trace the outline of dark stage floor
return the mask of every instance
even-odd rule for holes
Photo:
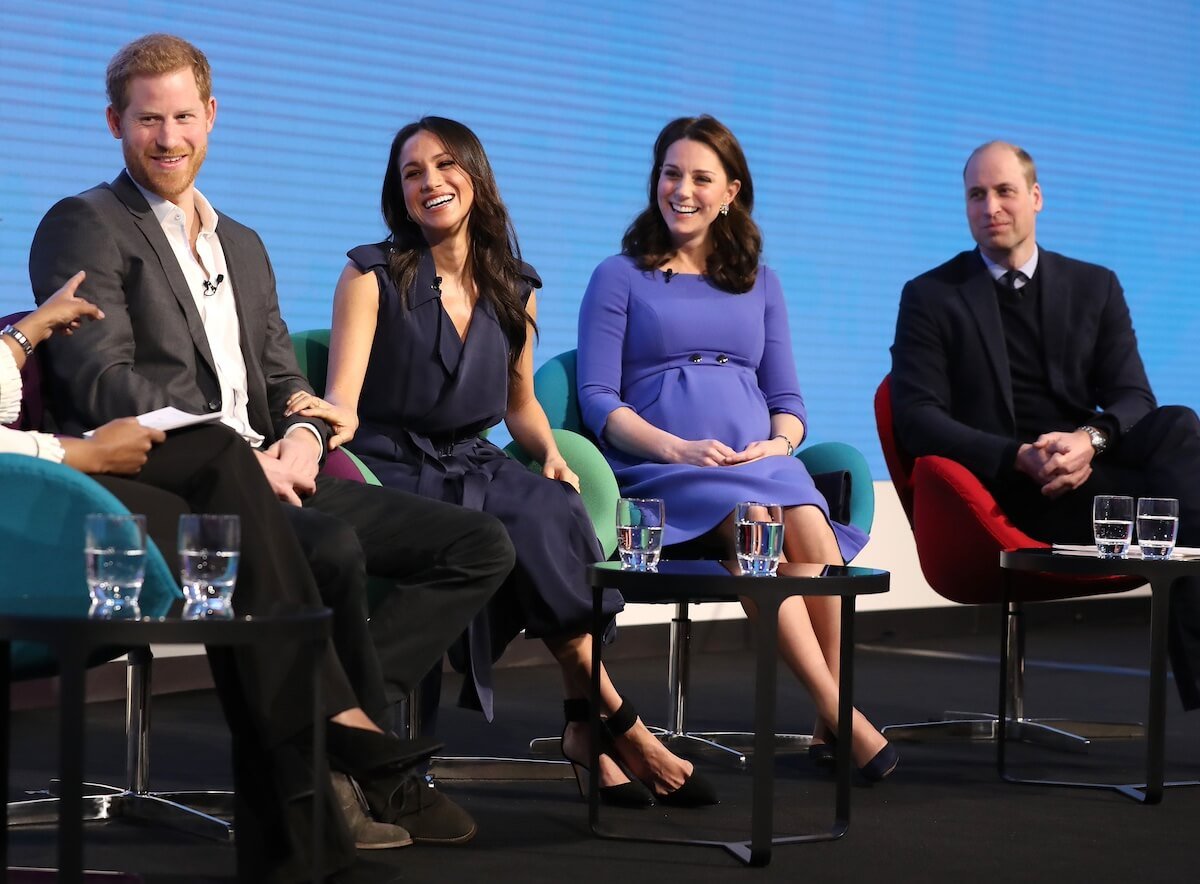
[[[449,784],[443,787],[478,818],[480,835],[461,849],[416,847],[370,854],[371,861],[393,866],[412,882],[536,882],[783,881],[1162,882],[1195,880],[1194,842],[1200,829],[1200,789],[1169,789],[1161,806],[1145,808],[1113,792],[1010,785],[998,781],[989,744],[902,744],[900,769],[883,784],[855,783],[850,832],[838,842],[778,847],[768,869],[745,869],[721,850],[598,841],[586,831],[586,809],[572,782]],[[993,710],[997,690],[994,631],[943,638],[915,638],[862,618],[855,699],[876,724],[923,720],[945,709]],[[1116,622],[1087,620],[1032,627],[1029,641],[1028,712],[1113,720],[1144,719],[1148,633],[1143,615]],[[443,709],[439,729],[450,753],[522,754],[527,738],[559,730],[559,676],[552,667],[503,668],[498,675],[496,724],[457,709]],[[228,742],[213,695],[199,691],[155,700],[152,763],[155,787],[195,788],[228,785]],[[233,881],[233,848],[126,822],[88,828],[88,867],[135,871],[148,882]],[[696,729],[733,728],[750,722],[751,653],[744,651],[704,654],[694,661],[691,724]],[[721,833],[747,830],[750,775],[700,760],[722,793],[722,805],[704,810],[605,811],[607,821],[638,831]],[[1030,775],[1137,782],[1144,759],[1144,743],[1101,743],[1086,757],[1017,746],[1012,755]],[[780,758],[777,776],[777,828],[780,833],[826,827],[832,816],[832,783],[799,756]],[[55,718],[53,711],[20,712],[14,719],[12,794],[43,787],[53,773]],[[123,779],[123,709],[117,704],[96,704],[89,716],[89,778],[109,782]],[[612,675],[652,722],[665,714],[665,648],[662,658],[613,662]],[[1168,779],[1200,779],[1200,714],[1183,716],[1172,688],[1168,706]],[[10,863],[24,865],[53,864],[54,830],[29,828],[10,831]],[[791,676],[780,672],[781,729],[809,732],[812,707]],[[443,693],[452,698],[458,686],[450,676]]]

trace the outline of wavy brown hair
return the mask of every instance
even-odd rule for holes
[[[137,76],[159,76],[190,67],[193,72],[200,97],[206,104],[211,96],[211,68],[205,55],[195,46],[182,38],[162,33],[154,33],[139,38],[124,46],[114,54],[106,70],[106,89],[110,104],[118,114],[123,113],[129,104],[128,82]]]
[[[706,145],[716,153],[729,180],[740,180],[740,190],[730,206],[728,215],[717,217],[708,229],[713,248],[706,261],[705,274],[716,287],[731,293],[745,293],[754,286],[761,255],[763,236],[751,216],[754,202],[753,182],[742,148],[732,132],[711,115],[675,119],[666,125],[656,140],[648,186],[649,205],[634,220],[625,233],[622,242],[622,253],[634,258],[642,270],[655,270],[667,263],[677,252],[670,239],[669,230],[658,205],[657,190],[666,152],[677,140],[686,139]]]
[[[426,116],[402,128],[393,139],[382,189],[381,208],[393,248],[389,258],[389,273],[401,297],[406,298],[414,283],[421,253],[429,247],[421,229],[409,216],[405,204],[399,159],[405,143],[422,130],[436,136],[457,164],[470,179],[474,192],[474,200],[468,221],[469,251],[467,271],[476,284],[480,297],[491,303],[509,344],[508,374],[510,383],[516,380],[519,359],[527,343],[530,320],[523,299],[531,284],[521,271],[520,249],[510,217],[500,195],[490,163],[479,139],[467,126],[453,120],[434,116]]]

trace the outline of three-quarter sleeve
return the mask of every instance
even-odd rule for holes
[[[46,433],[20,431],[0,426],[0,453],[19,454],[37,457],[55,462],[62,462],[64,455],[63,447],[56,437]],[[0,424],[12,423],[19,416],[22,390],[21,376],[11,351],[7,346],[0,344]]]
[[[581,304],[578,328],[577,380],[579,404],[582,422],[597,439],[602,438],[607,419],[616,410],[629,405],[621,398],[623,346],[627,323],[630,291],[628,262],[621,257],[605,259],[593,272]]]
[[[757,371],[758,385],[763,392],[770,414],[785,413],[796,416],[807,427],[806,409],[798,381],[783,292],[777,276],[770,268],[763,266],[760,271],[765,292],[765,339],[763,356]]]

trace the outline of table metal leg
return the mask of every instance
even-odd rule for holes
[[[1143,801],[1147,804],[1158,804],[1162,801],[1165,760],[1165,716],[1167,628],[1170,604],[1170,597],[1173,581],[1168,578],[1152,582],[1151,618],[1150,678],[1147,720],[1147,766],[1146,781]]]
[[[58,860],[60,884],[83,884],[83,842],[82,786],[85,748],[84,743],[86,652],[85,648],[65,645],[58,648],[60,671],[60,725],[59,744],[60,797],[58,827]]]
[[[7,870],[8,830],[8,817],[7,808],[9,785],[9,776],[11,696],[11,643],[5,640],[0,642],[0,800],[0,870]]]
[[[313,699],[313,735],[312,740],[313,762],[313,784],[312,835],[313,839],[312,866],[313,884],[319,884],[323,881],[324,813],[324,802],[321,797],[326,794],[330,775],[326,751],[325,714],[321,672],[327,640],[313,642],[313,652],[310,656],[310,671]]]
[[[775,727],[779,601],[768,604],[760,604],[758,609],[755,702],[754,719],[755,723],[750,854],[748,860],[750,866],[764,866],[770,863],[773,834],[773,815],[775,760]]]

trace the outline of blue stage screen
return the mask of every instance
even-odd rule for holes
[[[1114,268],[1127,290],[1147,367],[1160,400],[1195,405],[1200,321],[1192,293],[1200,276],[1200,97],[1195,52],[1200,42],[1200,16],[1195,5],[1099,2],[845,2],[817,5],[770,2],[447,2],[432,4],[211,1],[184,7],[138,2],[0,2],[0,103],[7,117],[0,145],[0,313],[28,306],[27,252],[37,221],[55,200],[116,176],[122,158],[104,123],[104,67],[117,47],[142,33],[167,30],[194,41],[212,61],[219,111],[199,187],[220,209],[259,230],[274,260],[285,319],[294,330],[329,325],[331,293],[349,247],[383,237],[378,193],[390,139],[401,125],[425,113],[456,117],[477,131],[489,152],[526,257],[543,275],[538,362],[575,345],[577,307],[593,266],[618,248],[623,228],[643,205],[652,140],[667,119],[711,112],[739,134],[754,173],[767,259],[783,281],[813,440],[845,440],[867,452],[877,478],[885,478],[871,407],[872,392],[887,370],[898,295],[904,281],[972,245],[964,218],[960,172],[967,153],[979,143],[997,137],[1023,144],[1037,159],[1046,202],[1038,238],[1048,248]]]

